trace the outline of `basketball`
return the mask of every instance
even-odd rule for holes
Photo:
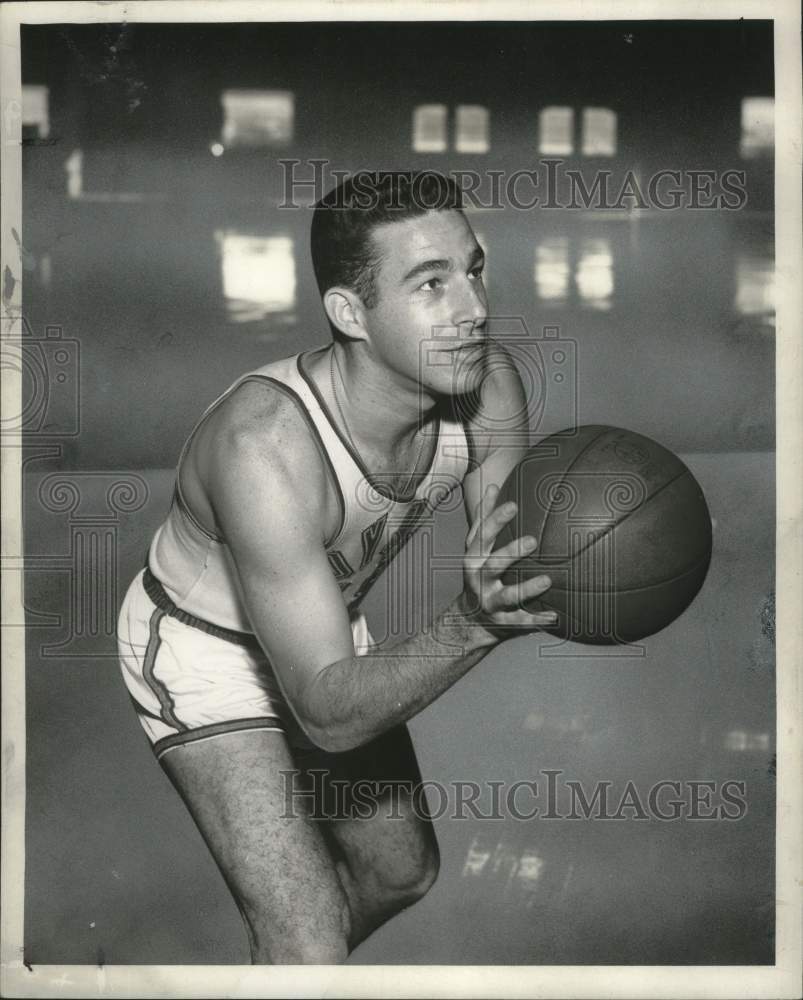
[[[667,627],[691,604],[705,580],[711,557],[712,525],[704,494],[691,472],[676,455],[651,439],[625,429],[598,425],[588,425],[547,437],[528,452],[503,485],[497,504],[512,500],[518,504],[517,515],[498,533],[496,549],[523,535],[532,535],[539,544],[534,553],[517,561],[501,578],[505,584],[517,583],[541,573],[551,577],[552,588],[526,605],[528,611],[556,611],[560,620],[547,631],[573,641],[602,645],[636,642]]]

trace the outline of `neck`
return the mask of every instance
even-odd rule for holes
[[[345,407],[351,433],[366,445],[381,449],[403,445],[414,437],[422,423],[434,417],[435,398],[425,393],[419,384],[375,363],[363,345],[344,345],[336,342],[333,346],[337,389],[342,392],[341,405]]]

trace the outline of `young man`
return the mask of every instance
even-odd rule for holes
[[[517,370],[488,339],[482,255],[452,182],[438,175],[357,174],[316,205],[312,225],[312,262],[334,338],[326,347],[273,363],[242,377],[206,411],[180,455],[173,506],[150,547],[148,566],[132,583],[120,615],[119,636],[123,675],[158,759],[183,797],[234,895],[247,926],[254,963],[332,963],[342,961],[373,929],[424,894],[435,879],[439,857],[433,831],[408,791],[421,779],[405,723],[461,677],[506,635],[549,625],[555,616],[529,613],[521,605],[550,587],[547,577],[504,587],[499,576],[519,557],[535,549],[534,539],[518,539],[489,556],[498,532],[515,514],[515,506],[496,507],[497,490],[525,450],[527,407]],[[423,633],[383,649],[372,648],[358,602],[437,498],[461,483],[469,516],[462,591]],[[334,782],[376,782],[376,810],[321,818],[311,797],[293,795],[289,813],[286,771],[303,778],[316,769]],[[520,445],[510,446],[511,421],[522,431]],[[507,429],[503,446],[486,427]]]

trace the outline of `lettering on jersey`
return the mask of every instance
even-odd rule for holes
[[[347,559],[340,550],[332,550],[327,553],[328,560],[336,579],[339,581],[345,580],[353,576],[354,571]]]
[[[382,537],[388,516],[387,512],[377,520],[363,530],[361,538],[362,544],[362,557],[360,569],[365,568],[372,560]]]
[[[400,524],[398,529],[391,537],[379,556],[375,568],[362,583],[349,604],[350,608],[356,607],[385,569],[406,544],[418,528],[423,517],[429,509],[429,501],[425,498],[414,501],[410,506]]]

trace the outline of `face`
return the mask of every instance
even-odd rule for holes
[[[363,311],[366,333],[373,356],[398,375],[415,382],[433,395],[466,393],[481,381],[488,306],[483,280],[484,254],[462,212],[449,209],[377,227],[373,232],[374,243],[382,256],[376,279],[377,294],[374,307]]]

